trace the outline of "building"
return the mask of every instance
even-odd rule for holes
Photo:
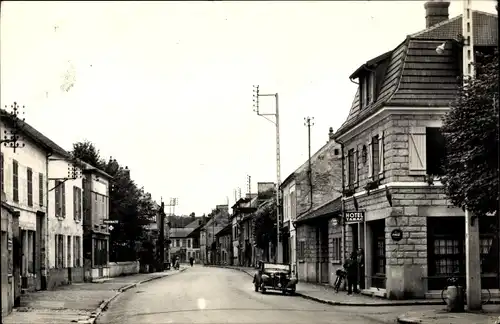
[[[28,124],[21,121],[21,127],[17,129],[22,137],[20,140],[24,147],[14,149],[9,147],[2,146],[1,158],[2,190],[5,194],[4,205],[9,207],[14,214],[19,214],[19,228],[13,228],[13,242],[19,241],[20,259],[14,258],[13,269],[20,268],[21,288],[30,291],[47,289],[48,273],[48,252],[51,248],[46,239],[52,235],[48,231],[48,219],[47,215],[48,195],[48,160],[51,155],[57,154],[63,156],[68,156],[67,152]],[[2,118],[0,124],[0,133],[10,134],[15,127],[15,120],[2,109]],[[15,236],[19,230],[19,237]]]
[[[83,245],[84,277],[85,281],[91,281],[109,276],[109,242],[110,231],[114,230],[113,224],[109,222],[109,194],[112,181],[111,176],[101,170],[83,162],[83,180],[82,184],[83,190],[82,203],[83,201]]]
[[[0,244],[1,254],[1,271],[2,317],[11,313],[14,306],[20,306],[21,286],[20,257],[21,259],[19,224],[19,212],[14,211],[12,207],[6,203],[5,193],[2,192],[1,199],[1,240]]]
[[[447,199],[441,181],[444,142],[440,130],[442,119],[449,109],[450,102],[455,98],[460,75],[462,50],[456,40],[462,28],[462,16],[447,19],[449,2],[426,2],[425,29],[407,37],[395,48],[362,64],[349,78],[358,80],[359,86],[347,119],[335,135],[335,140],[343,146],[344,162],[344,201],[346,211],[359,211],[346,227],[345,238],[346,252],[364,247],[366,292],[394,299],[417,298],[439,296],[439,291],[446,285],[445,278],[455,272],[465,275],[465,226],[464,211],[451,205]],[[494,293],[498,291],[498,235],[497,217],[482,217],[480,225],[482,268],[482,285]],[[498,43],[498,17],[494,14],[472,11],[475,51],[491,52]],[[437,53],[436,48],[444,43],[445,51]]]
[[[216,243],[215,234],[224,228],[230,221],[230,217],[228,211],[228,205],[216,205],[216,208],[212,211],[211,216],[203,227],[200,232],[200,253],[204,252],[206,254],[200,256],[204,264],[213,264],[216,260],[217,248]]]
[[[253,249],[253,214],[256,210],[257,198],[257,194],[253,194],[247,193],[245,198],[241,198],[232,206],[233,212],[230,219],[232,226],[233,263],[233,265],[245,266],[250,266],[255,260],[256,256],[255,249]]]
[[[327,143],[321,148],[306,162],[294,172],[292,177],[282,188],[295,188],[295,195],[289,195],[286,203],[290,213],[295,209],[291,216],[295,217],[294,225],[296,229],[296,263],[298,279],[302,281],[326,284],[333,284],[336,278],[335,270],[342,266],[343,260],[341,256],[342,240],[342,227],[339,221],[341,214],[342,170],[342,161],[341,146],[333,140],[333,130],[330,129]],[[296,201],[287,202],[292,199]]]
[[[171,256],[177,255],[180,259],[180,262],[188,262],[192,256],[198,262],[200,258],[199,239],[190,235],[194,231],[198,228],[193,226],[201,220],[196,220],[184,227],[185,228],[170,228],[170,235],[171,245],[170,250]]]
[[[230,265],[230,256],[232,246],[231,241],[231,236],[232,224],[228,222],[228,224],[214,235],[216,236],[217,252],[216,263],[220,265]]]
[[[52,289],[58,286],[78,282],[83,282],[84,278],[83,261],[83,250],[82,246],[83,238],[83,207],[82,203],[83,193],[82,166],[67,154],[53,153],[48,159],[48,222],[49,234],[47,238],[48,244],[48,275],[47,288]]]

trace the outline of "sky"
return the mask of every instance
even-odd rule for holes
[[[86,2],[2,1],[0,25],[1,107],[16,101],[25,107],[26,121],[65,149],[71,150],[73,143],[84,140],[92,141],[105,159],[112,157],[131,169],[131,177],[158,201],[178,198],[175,214],[208,213],[218,204],[234,203],[236,189],[240,188],[243,196],[247,191],[247,175],[251,175],[251,190],[255,192],[258,182],[276,182],[276,155],[275,126],[253,112],[252,85],[259,85],[261,93],[279,93],[281,161],[281,181],[308,159],[308,140],[304,117],[314,117],[311,137],[312,153],[327,143],[329,126],[337,130],[347,117],[357,86],[349,81],[349,75],[366,61],[394,48],[409,35],[425,28],[424,1],[334,1],[224,2],[220,1],[176,2]],[[494,0],[474,0],[473,9],[496,13]],[[260,98],[260,112],[274,112],[274,98]],[[450,18],[461,14],[463,1],[453,0],[450,6]],[[66,92],[61,90],[65,75],[74,78],[74,86]]]

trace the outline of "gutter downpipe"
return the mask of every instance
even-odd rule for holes
[[[50,158],[53,154],[53,152],[48,152],[46,155],[46,164],[45,187],[46,195],[45,199],[46,203],[46,228],[45,239],[46,241],[43,248],[45,249],[45,269],[42,269],[42,279],[41,277],[42,285],[42,290],[45,290],[46,288],[48,278],[48,270],[50,266],[49,263],[49,256],[48,249],[50,237],[49,232],[49,162]],[[45,288],[42,282],[44,281],[43,277],[45,277]]]
[[[341,178],[342,192],[341,205],[341,209],[342,231],[342,252],[341,258],[342,264],[344,264],[346,259],[346,226],[344,217],[345,209],[345,204],[344,193],[343,195],[345,188],[345,172],[344,149],[344,144],[337,140],[336,138],[335,141],[341,145],[341,171],[342,169]]]

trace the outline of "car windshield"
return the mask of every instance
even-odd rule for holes
[[[264,270],[276,270],[285,271],[289,271],[289,265],[281,264],[264,264]]]

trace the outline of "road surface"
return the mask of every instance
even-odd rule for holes
[[[368,324],[395,323],[396,316],[415,307],[343,307],[326,305],[304,299],[298,296],[285,296],[279,293],[269,293],[263,294],[254,291],[251,278],[242,272],[226,269],[195,266],[179,274],[147,283],[125,292],[113,301],[96,323],[101,324],[157,324],[164,323],[187,324],[200,323],[207,324],[236,323],[240,324],[253,323],[271,323],[275,324],[310,323]]]

